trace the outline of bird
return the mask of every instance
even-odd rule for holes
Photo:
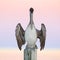
[[[36,42],[38,37],[40,44],[40,50],[44,49],[45,45],[46,37],[46,28],[44,24],[42,22],[41,26],[41,30],[36,29],[35,26],[34,22],[33,21],[33,15],[34,9],[32,7],[29,9],[30,13],[30,21],[25,31],[19,22],[18,24],[17,24],[15,32],[17,43],[20,50],[21,50],[23,44],[24,45],[27,41],[27,47],[30,48],[37,48]]]
[[[34,9],[32,8],[30,8],[30,21],[25,31],[25,41],[27,42],[27,46],[30,48],[33,48],[37,45],[35,44],[37,40],[37,34],[35,26],[33,20],[33,13]]]

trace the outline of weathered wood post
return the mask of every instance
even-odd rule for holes
[[[24,60],[37,60],[37,51],[36,47],[32,48],[30,48],[26,46],[26,48],[24,50]]]

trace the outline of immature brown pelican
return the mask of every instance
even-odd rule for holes
[[[41,24],[41,30],[37,30],[34,25],[33,18],[33,13],[34,9],[32,8],[30,8],[30,21],[28,26],[27,27],[25,31],[24,30],[19,22],[19,24],[17,24],[16,29],[16,33],[15,31],[16,37],[16,38],[18,45],[19,49],[21,50],[22,45],[26,43],[24,42],[27,42],[27,46],[31,48],[32,48],[36,47],[35,43],[36,43],[38,37],[40,40],[40,48],[41,46],[40,50],[44,49],[46,37],[46,28],[44,24]]]

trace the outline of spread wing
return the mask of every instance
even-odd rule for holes
[[[44,49],[46,37],[46,28],[44,24],[41,24],[41,30],[39,30],[41,31],[37,30],[37,38],[41,39],[40,40],[40,48],[41,46],[40,50]]]
[[[18,46],[21,51],[22,44],[23,46],[25,43],[24,34],[25,32],[22,27],[20,23],[18,23],[16,27],[15,33]]]

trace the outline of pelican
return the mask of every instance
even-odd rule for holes
[[[33,15],[34,9],[32,8],[30,8],[29,12],[30,10],[30,21],[25,31],[24,30],[19,22],[18,24],[17,24],[15,32],[17,43],[20,50],[21,50],[23,44],[24,45],[27,41],[27,46],[30,48],[38,47],[36,45],[37,38],[39,38],[40,42],[40,50],[44,49],[46,37],[46,28],[44,24],[42,22],[41,26],[41,30],[37,30],[35,27],[33,20]]]

